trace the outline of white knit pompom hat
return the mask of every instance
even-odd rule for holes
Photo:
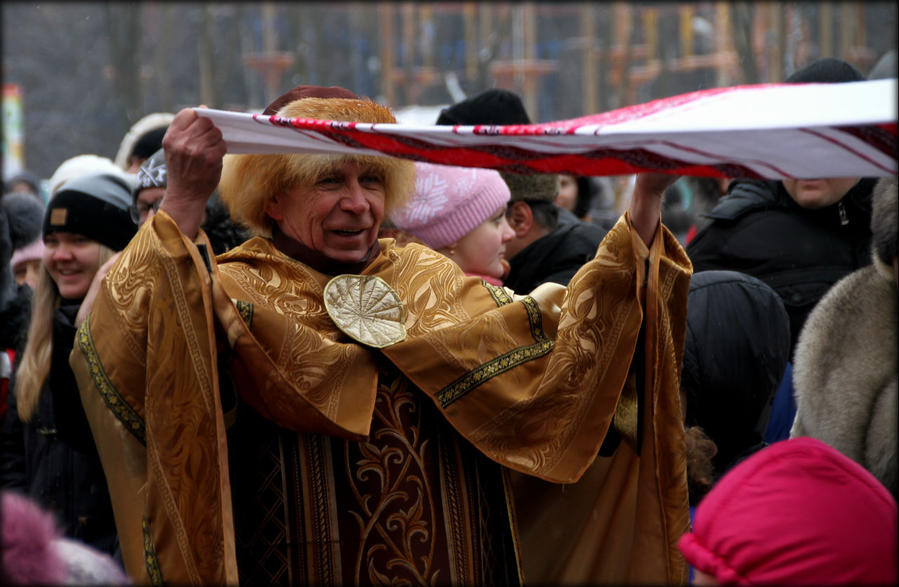
[[[443,248],[459,240],[493,215],[502,206],[510,201],[510,189],[496,170],[441,165],[415,162],[416,177],[414,194],[405,206],[392,212],[389,218],[396,227],[411,234],[433,249]]]

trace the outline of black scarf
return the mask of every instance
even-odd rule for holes
[[[380,253],[380,246],[377,239],[367,252],[365,258],[359,262],[351,263],[334,260],[288,236],[284,234],[276,224],[272,231],[272,241],[276,248],[290,257],[319,272],[327,275],[350,274],[360,274]]]

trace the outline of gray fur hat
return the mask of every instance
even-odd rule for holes
[[[522,201],[534,202],[539,201],[553,202],[559,190],[559,180],[557,174],[525,174],[501,173],[502,177],[510,189],[511,195],[511,202]]]
[[[872,239],[872,255],[874,263],[879,272],[892,279],[896,279],[893,268],[893,261],[897,255],[897,241],[899,241],[899,190],[896,176],[882,177],[873,188],[873,206],[871,223]]]

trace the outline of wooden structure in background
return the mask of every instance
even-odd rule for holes
[[[538,56],[540,19],[560,14],[575,15],[577,24],[572,33],[579,48],[583,114],[636,103],[640,88],[666,72],[671,74],[711,70],[718,86],[783,80],[788,50],[793,62],[803,62],[811,52],[810,45],[816,44],[816,55],[841,55],[863,68],[876,58],[864,44],[864,5],[856,2],[822,2],[818,4],[818,26],[813,29],[801,19],[795,3],[736,3],[719,1],[704,3],[644,3],[616,2],[602,6],[595,3],[567,4],[527,2],[515,3],[381,3],[377,4],[383,93],[387,102],[398,106],[413,104],[430,84],[443,84],[446,71],[434,62],[433,48],[422,53],[420,34],[425,27],[444,14],[460,15],[464,23],[465,68],[454,73],[461,79],[474,80],[478,74],[480,54],[500,31],[511,32],[511,49],[491,60],[488,66],[490,84],[520,93],[530,114],[537,112],[540,79],[559,70],[559,63]],[[660,44],[660,27],[675,18],[679,39],[677,56],[664,56]],[[751,31],[739,31],[751,42],[749,47],[736,46],[734,12],[738,10],[752,10]],[[701,16],[713,30],[711,50],[699,51],[695,20]],[[612,17],[611,26],[599,31],[599,10]],[[751,68],[741,67],[739,54],[751,53],[755,61]],[[396,56],[395,43],[398,34],[406,50],[402,57]],[[797,44],[790,35],[800,26],[802,34]],[[747,79],[746,71],[756,71],[759,79]],[[840,27],[833,26],[838,15]],[[604,32],[611,38],[599,39]]]

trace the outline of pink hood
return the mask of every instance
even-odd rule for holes
[[[897,505],[891,494],[869,472],[847,457],[816,439],[803,437],[778,442],[753,455],[726,474],[702,501],[696,511],[693,532],[682,536],[678,545],[688,562],[696,569],[714,577],[722,584],[748,585],[753,584],[897,584]]]

